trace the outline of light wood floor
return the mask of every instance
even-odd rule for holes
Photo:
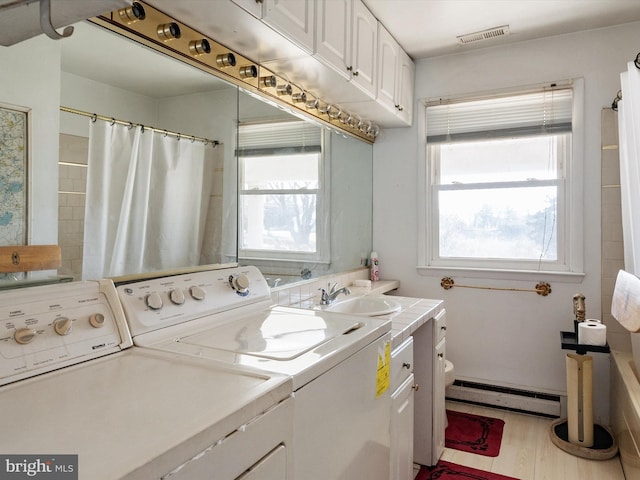
[[[463,403],[447,401],[447,409],[499,418],[505,421],[502,442],[499,457],[488,457],[446,448],[442,460],[524,480],[624,480],[624,474],[618,457],[605,461],[588,460],[571,455],[556,447],[549,438],[549,426],[553,420],[540,417],[471,405]]]

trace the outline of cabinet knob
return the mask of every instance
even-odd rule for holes
[[[437,354],[439,358],[443,358],[444,356],[444,354],[443,353],[439,353]]]
[[[404,362],[402,365],[403,368],[409,369],[411,368],[411,364],[407,362]]]
[[[446,326],[441,326],[441,330],[446,331],[447,330]]]
[[[353,74],[353,76],[358,76],[359,72],[358,71],[354,71]]]
[[[412,387],[412,388],[414,391],[418,391],[419,390],[419,386],[418,384],[414,384]]]

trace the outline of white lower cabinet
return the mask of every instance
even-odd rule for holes
[[[412,373],[405,381],[391,396],[392,410],[390,426],[391,448],[391,465],[390,480],[409,480],[413,479],[413,434],[414,412],[414,377]]]
[[[413,371],[413,338],[410,337],[393,350],[391,354],[391,407],[390,430],[390,480],[413,480],[413,438],[414,416],[414,397],[415,387]]]
[[[446,425],[445,392],[445,339],[443,338],[436,346],[434,352],[434,373],[433,378],[434,382],[433,395],[433,435],[432,446],[433,452],[432,463],[436,463],[443,452],[445,440],[444,436]]]
[[[414,425],[414,462],[419,464],[428,466],[435,465],[444,451],[444,437],[446,413],[445,408],[445,342],[446,322],[445,309],[415,331],[413,335],[414,343],[414,371],[415,381],[421,388],[415,392]]]

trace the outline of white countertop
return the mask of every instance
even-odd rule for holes
[[[440,299],[430,299],[407,297],[392,295],[388,295],[401,304],[401,311],[390,314],[377,317],[383,319],[392,319],[392,349],[398,346],[406,339],[414,333],[417,329],[444,309],[444,301]],[[399,287],[400,282],[396,280],[382,280],[372,283],[372,287],[360,287],[350,286],[351,295],[372,295],[385,294]]]
[[[370,287],[359,287],[352,285],[348,287],[351,292],[351,295],[358,296],[363,295],[367,295],[384,294],[396,289],[400,287],[400,282],[396,280],[381,280],[374,282],[372,282]]]
[[[401,305],[401,310],[388,315],[381,316],[378,318],[390,318],[392,321],[392,327],[391,331],[392,337],[392,349],[397,347],[420,327],[444,309],[444,301],[437,299],[427,299],[397,296],[392,296],[394,300],[398,301]]]
[[[379,280],[366,287],[359,287],[349,283],[348,287],[351,293],[349,297],[340,296],[338,302],[353,297],[368,295],[379,295],[386,294],[401,303],[401,311],[376,317],[382,319],[391,319],[392,349],[397,346],[410,336],[421,326],[444,309],[444,301],[440,299],[430,299],[407,297],[393,295],[393,291],[399,288],[400,284],[399,280]],[[314,287],[306,296],[299,291],[286,296],[285,301],[280,305],[311,309],[315,309],[320,298]],[[285,291],[288,289],[279,289]]]

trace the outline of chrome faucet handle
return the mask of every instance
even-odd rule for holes
[[[321,305],[325,305],[329,304],[330,301],[329,294],[324,288],[317,289],[321,291]]]

